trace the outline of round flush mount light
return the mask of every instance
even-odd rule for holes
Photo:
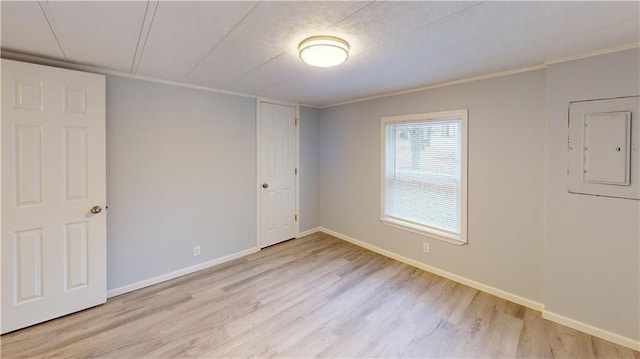
[[[339,38],[330,36],[314,36],[306,39],[301,42],[298,47],[300,59],[311,66],[322,67],[329,67],[339,65],[346,61],[349,55],[350,46],[347,42]]]

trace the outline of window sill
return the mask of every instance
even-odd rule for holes
[[[406,222],[387,217],[381,218],[381,222],[386,225],[392,227],[406,231],[423,236],[434,239],[446,242],[460,246],[467,244],[466,240],[462,240],[459,236],[454,236],[444,232],[440,232],[433,230],[429,230],[423,227],[419,226],[412,225]]]

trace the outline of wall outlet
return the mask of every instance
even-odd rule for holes
[[[423,251],[426,253],[430,253],[430,244],[428,243],[423,243]]]
[[[200,246],[194,246],[193,249],[193,254],[194,258],[196,256],[198,256],[202,253],[201,252]]]

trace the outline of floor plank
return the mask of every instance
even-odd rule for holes
[[[273,246],[252,255],[150,287],[109,299],[104,305],[4,335],[0,339],[0,353],[3,358],[46,357],[83,358],[121,358],[302,357],[321,357],[544,358],[617,358],[640,359],[640,353],[542,319],[538,312],[382,256],[323,233],[314,234]]]

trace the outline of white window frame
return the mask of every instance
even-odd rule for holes
[[[468,155],[467,151],[468,147],[468,109],[457,110],[386,117],[381,117],[381,220],[383,224],[427,237],[459,245],[463,245],[467,243],[467,194],[468,170],[467,159]],[[421,123],[447,120],[458,119],[461,121],[461,161],[460,216],[460,233],[459,235],[422,224],[409,221],[390,216],[385,213],[386,166],[386,125],[404,123]]]

